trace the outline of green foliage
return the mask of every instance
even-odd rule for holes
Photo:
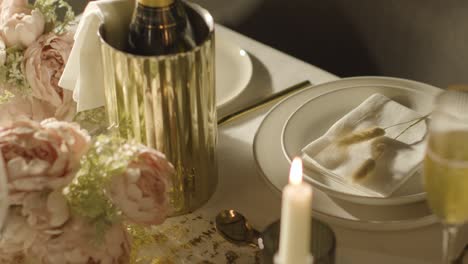
[[[143,263],[147,263],[140,259],[138,255],[141,250],[155,242],[155,240],[150,230],[143,226],[129,224],[127,226],[127,230],[131,238],[132,243],[130,253],[130,263],[133,264]]]
[[[68,186],[65,192],[71,209],[73,213],[86,218],[90,220],[95,226],[97,237],[97,241],[100,241],[108,228],[114,223],[120,221],[120,212],[111,202],[106,192],[111,180],[113,176],[121,174],[126,170],[129,162],[133,159],[138,148],[137,144],[128,144],[125,140],[115,137],[102,135],[97,137],[94,144],[87,154],[81,159],[81,168],[78,172],[74,182]]]
[[[23,96],[28,96],[31,92],[31,87],[27,80],[23,71],[24,49],[17,47],[11,47],[6,50],[6,61],[4,65],[0,65],[0,84],[6,85],[15,90],[13,91],[9,91],[9,94],[0,95],[0,103],[5,103],[11,100],[13,93]],[[44,15],[46,22],[46,29],[45,33],[52,32],[59,35],[65,33],[75,20],[75,15],[70,5],[63,0],[37,0],[32,7],[40,11]],[[64,11],[63,17],[59,18],[58,12]]]
[[[0,104],[8,103],[13,97],[14,99],[14,94],[7,90],[4,90],[3,93],[0,94]]]
[[[89,132],[93,136],[107,133],[108,128],[108,124],[107,115],[105,107],[100,107],[93,109],[79,112],[74,116],[73,122],[79,123],[81,127]]]
[[[0,83],[5,84],[12,86],[16,93],[25,96],[29,95],[31,92],[31,88],[24,74],[23,75],[22,65],[24,58],[23,51],[17,48],[13,47],[6,50],[6,60],[5,64],[0,66]],[[4,103],[4,101],[1,102]]]
[[[62,34],[66,32],[69,26],[73,24],[75,20],[75,16],[74,12],[72,8],[66,1],[62,0],[36,0],[33,8],[37,9],[44,15],[46,23],[46,33],[51,32],[51,31],[58,35]],[[59,10],[64,10],[65,14],[63,18],[59,18]]]

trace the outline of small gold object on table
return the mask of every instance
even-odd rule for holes
[[[172,199],[175,214],[187,213],[199,207],[210,198],[217,184],[217,169],[215,153],[217,138],[217,125],[215,91],[214,36],[214,21],[208,12],[195,4],[187,3],[186,10],[196,36],[197,46],[192,50],[187,52],[161,56],[137,56],[124,51],[127,35],[120,27],[117,32],[104,24],[100,29],[100,35],[105,84],[106,104],[110,125],[113,132],[125,138],[133,139],[163,152],[175,167],[177,172],[173,180]]]

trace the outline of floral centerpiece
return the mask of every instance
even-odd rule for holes
[[[169,205],[167,193],[170,188],[170,177],[174,169],[161,153],[148,147],[108,136],[98,136],[92,145],[89,135],[76,124],[48,119],[39,123],[32,121],[21,120],[0,128],[0,152],[5,163],[4,171],[8,180],[10,207],[9,212],[0,241],[0,263],[13,263],[20,260],[35,263],[65,264],[70,263],[99,264],[136,262],[135,250],[132,257],[131,233],[133,229],[162,223],[169,212]]]
[[[58,83],[73,45],[73,35],[70,30],[74,20],[74,14],[70,6],[62,0],[38,0],[31,6],[27,0],[2,0],[0,7],[0,110],[1,115],[0,122],[4,122],[22,116],[35,120],[42,120],[50,117],[54,117],[60,120],[72,120],[75,114],[76,107],[72,97],[72,92],[61,88]],[[60,19],[58,15],[60,10],[64,14]]]
[[[72,24],[75,19],[71,7],[62,0],[38,0],[31,4],[26,0],[0,0],[0,157],[5,165],[0,167],[0,172],[6,176],[9,193],[8,216],[0,233],[0,263],[87,264],[138,263],[138,252],[148,235],[144,228],[162,223],[170,211],[168,193],[171,187],[170,179],[175,170],[162,153],[139,144],[107,135],[92,136],[72,120],[82,123],[98,123],[105,118],[101,112],[94,112],[90,115],[77,114],[71,91],[62,89],[58,84],[73,44]]]

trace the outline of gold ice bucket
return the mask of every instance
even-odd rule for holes
[[[104,70],[106,105],[111,131],[122,137],[135,140],[163,152],[173,164],[177,172],[173,179],[173,188],[170,193],[175,215],[189,212],[199,207],[208,200],[214,191],[217,184],[217,164],[215,154],[217,134],[216,98],[215,93],[214,22],[209,13],[198,5],[186,3],[187,13],[193,27],[198,47],[188,52],[162,56],[139,56],[127,53],[123,50],[127,35],[126,28],[110,28],[103,24],[99,30]],[[131,14],[123,14],[122,19],[129,20]],[[123,25],[129,25],[127,20]]]

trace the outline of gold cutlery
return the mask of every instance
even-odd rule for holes
[[[267,97],[260,101],[252,105],[246,107],[231,114],[229,114],[221,118],[217,122],[219,126],[226,124],[243,116],[247,114],[279,101],[284,98],[298,91],[311,86],[313,84],[309,81],[303,81],[287,88],[284,90]]]

